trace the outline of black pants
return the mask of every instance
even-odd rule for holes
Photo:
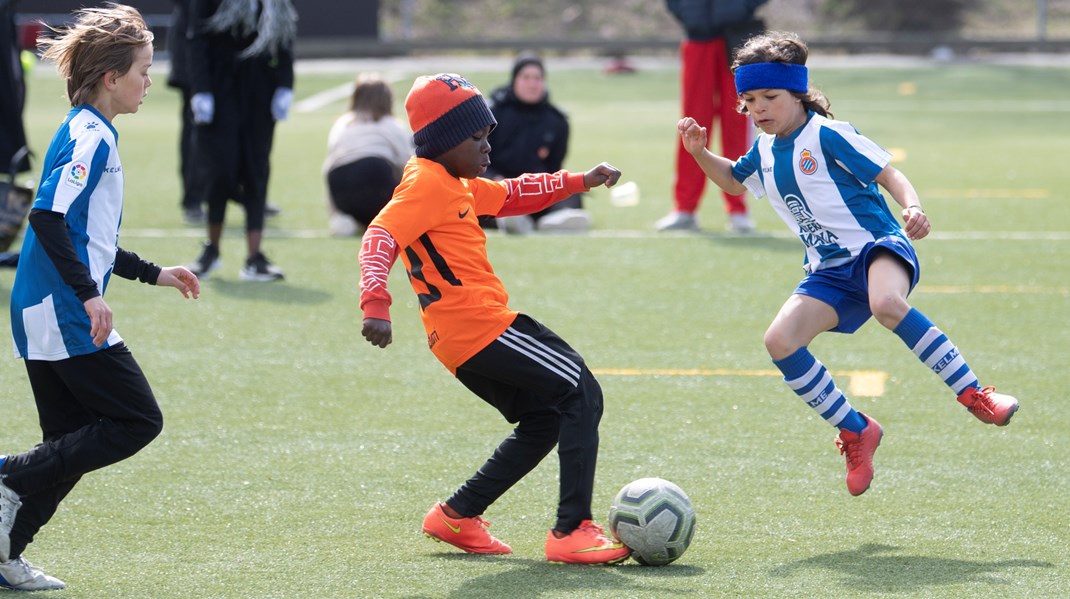
[[[195,127],[190,100],[192,94],[187,86],[180,89],[182,98],[179,155],[179,172],[182,185],[181,209],[200,209],[202,200],[198,195],[196,189],[197,184],[196,179],[197,175],[194,156],[195,149],[193,137],[193,132]]]
[[[244,207],[246,215],[246,231],[262,231],[264,226],[275,122],[271,112],[271,101],[276,85],[274,79],[263,71],[263,65],[257,60],[241,61],[223,87],[214,90],[215,112],[211,123],[198,125],[193,130],[191,141],[195,163],[192,167],[196,184],[194,196],[207,203],[207,220],[209,224],[224,224],[228,200],[234,199]]]
[[[0,470],[5,485],[19,494],[22,502],[11,535],[11,557],[18,557],[40,529],[52,518],[59,504],[84,474],[120,461],[133,455],[158,436],[162,429],[162,415],[147,381],[128,348],[122,344],[93,353],[57,361],[26,360],[26,367],[38,410],[44,441],[27,452],[9,456]]]
[[[351,216],[366,228],[388,202],[400,180],[393,166],[386,160],[380,157],[366,157],[353,162],[335,167],[327,173],[327,182],[330,195],[335,206],[339,211]]]
[[[570,533],[582,521],[592,518],[591,507],[599,439],[598,427],[603,411],[603,398],[601,388],[579,354],[553,332],[522,313],[501,336],[458,368],[455,375],[467,388],[500,411],[507,421],[518,425],[497,448],[491,457],[446,503],[465,517],[481,515],[485,509],[528,473],[557,445],[560,464],[560,494],[555,529]]]

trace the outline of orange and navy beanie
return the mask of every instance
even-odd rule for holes
[[[418,157],[432,159],[448,151],[478,131],[489,125],[493,128],[497,123],[483,96],[475,86],[459,75],[450,73],[442,73],[435,75],[417,77],[408,95],[405,104],[410,126],[414,132],[413,139]]]

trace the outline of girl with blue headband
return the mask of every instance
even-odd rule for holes
[[[751,192],[757,197],[767,196],[776,212],[805,245],[804,277],[765,332],[764,344],[787,384],[804,402],[840,431],[835,442],[846,459],[846,485],[853,496],[867,491],[873,477],[872,458],[881,440],[883,429],[875,419],[854,409],[822,363],[807,350],[811,341],[822,332],[853,333],[872,316],[902,339],[906,346],[956,394],[959,401],[980,421],[1004,427],[1018,409],[1018,400],[982,386],[956,346],[928,318],[908,303],[908,296],[919,281],[919,262],[910,240],[925,238],[931,228],[913,185],[890,163],[891,155],[845,122],[833,120],[826,97],[809,85],[807,67],[808,48],[795,34],[771,32],[752,38],[737,51],[733,69],[741,113],[749,114],[762,132],[748,153],[735,162],[706,150],[707,130],[688,116],[677,123],[683,144],[708,177],[729,193]],[[901,226],[877,187],[883,187],[900,207]]]

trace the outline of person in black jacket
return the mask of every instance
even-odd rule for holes
[[[570,128],[566,115],[549,101],[549,94],[546,88],[544,64],[536,55],[523,54],[514,62],[510,84],[496,89],[490,96],[489,105],[498,123],[490,134],[491,162],[484,177],[498,180],[517,177],[525,173],[551,173],[561,170],[568,148]],[[576,194],[536,214],[496,219],[496,225],[508,232],[525,233],[533,230],[573,232],[589,230],[592,218],[582,206],[582,195]],[[494,218],[482,222],[485,226],[494,223]]]
[[[196,127],[193,136],[196,195],[208,203],[208,240],[198,258],[189,268],[202,279],[221,266],[220,245],[227,201],[233,198],[243,205],[246,213],[247,258],[240,274],[241,280],[268,281],[283,279],[283,271],[268,261],[260,249],[263,229],[275,122],[286,118],[293,98],[293,42],[295,38],[297,14],[290,0],[191,0],[186,58],[190,90],[190,105]]]
[[[179,157],[179,172],[182,185],[180,203],[186,225],[204,225],[205,216],[201,201],[191,192],[195,188],[192,152],[194,123],[190,102],[190,85],[187,71],[186,48],[189,21],[188,17],[190,0],[173,0],[174,7],[171,26],[168,31],[167,43],[171,64],[167,80],[168,86],[177,89],[181,95],[181,119]]]

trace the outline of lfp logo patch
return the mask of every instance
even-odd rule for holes
[[[809,150],[802,150],[799,161],[799,167],[802,173],[809,175],[814,174],[818,169],[818,162]]]
[[[69,173],[66,179],[67,184],[78,189],[84,189],[88,178],[89,170],[87,166],[81,162],[76,162],[71,165]]]

